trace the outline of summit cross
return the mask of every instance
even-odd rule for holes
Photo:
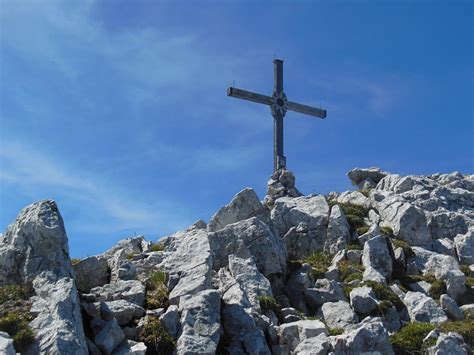
[[[326,110],[324,110],[288,101],[283,89],[283,60],[274,59],[274,90],[272,96],[268,96],[240,89],[232,87],[227,88],[227,95],[233,97],[263,104],[270,106],[272,115],[274,119],[274,171],[286,168],[286,158],[283,152],[283,118],[288,110],[297,112],[308,115],[314,116],[323,119],[326,117]]]

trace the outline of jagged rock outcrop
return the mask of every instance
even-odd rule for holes
[[[452,321],[469,322],[474,318],[473,262],[474,198],[474,176],[457,173],[425,176],[401,176],[372,168],[351,170],[348,175],[359,191],[302,196],[295,187],[294,175],[286,169],[272,175],[264,202],[249,188],[242,190],[212,216],[208,224],[200,220],[186,229],[152,243],[142,236],[126,238],[102,254],[86,258],[71,265],[63,222],[54,201],[44,201],[28,206],[0,238],[0,287],[12,284],[31,285],[33,294],[20,301],[0,303],[0,317],[14,309],[29,309],[33,320],[28,324],[35,337],[29,353],[80,354],[142,354],[153,352],[164,354],[328,354],[395,353],[388,335],[404,329],[410,322],[431,323],[438,328],[426,336],[427,354],[462,354],[468,352],[468,345],[459,334],[441,330]],[[0,328],[0,352],[13,355],[12,334],[2,333]]]

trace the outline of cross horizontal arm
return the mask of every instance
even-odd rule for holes
[[[323,119],[326,117],[326,110],[324,110],[300,104],[293,102],[288,101],[286,105],[287,105],[287,109],[293,111],[308,115],[314,116]]]
[[[233,87],[229,87],[227,90],[227,95],[233,97],[250,101],[256,102],[262,104],[268,105],[272,105],[273,102],[271,97],[248,91],[239,89]]]

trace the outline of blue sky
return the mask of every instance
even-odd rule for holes
[[[72,256],[81,257],[102,252],[124,237],[140,233],[153,240],[191,224],[199,218],[206,220],[243,187],[253,187],[262,199],[272,167],[273,124],[268,107],[226,97],[226,89],[234,80],[237,87],[271,95],[274,56],[284,59],[285,91],[290,100],[326,108],[329,112],[326,121],[289,112],[285,119],[285,152],[289,168],[295,172],[299,189],[305,193],[324,193],[352,188],[345,174],[352,167],[378,166],[390,172],[417,174],[458,171],[474,173],[473,120],[473,3],[469,1],[144,1],[5,1],[0,2],[0,105],[0,227],[3,231],[25,205],[48,197],[56,200],[65,221]]]

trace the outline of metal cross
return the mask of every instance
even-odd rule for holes
[[[288,101],[283,89],[283,60],[274,59],[274,90],[272,96],[268,96],[232,87],[227,88],[227,95],[233,97],[251,101],[270,106],[272,115],[274,119],[274,171],[285,168],[286,166],[286,158],[283,152],[283,118],[288,110],[317,117],[324,119],[326,116],[326,110],[324,110]]]

